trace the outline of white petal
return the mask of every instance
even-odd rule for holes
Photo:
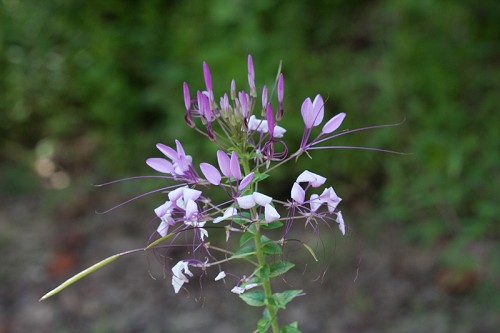
[[[274,221],[280,218],[280,216],[275,208],[269,204],[266,204],[265,207],[265,221],[269,223]]]
[[[273,131],[273,134],[275,138],[282,138],[286,132],[287,131],[286,129],[282,127],[277,125],[277,127],[276,125]]]
[[[225,278],[226,276],[225,272],[223,271],[222,271],[215,277],[215,281],[218,281]]]
[[[320,199],[319,200],[319,195],[315,194],[312,194],[310,198],[310,202],[311,210],[312,212],[316,212],[318,210],[322,203]]]
[[[238,197],[237,200],[239,206],[244,209],[248,209],[252,208],[256,205],[253,195],[245,195],[247,196]]]
[[[197,204],[191,199],[187,201],[186,208],[186,219],[190,219],[194,217],[198,214],[198,209]]]
[[[336,221],[339,225],[339,230],[343,233],[341,234],[345,235],[345,223],[341,212],[340,211],[337,213],[337,217]]]
[[[326,180],[326,178],[317,174],[311,172],[307,170],[306,170],[300,174],[297,179],[297,183],[304,182],[308,182],[311,186],[316,187],[323,185]]]
[[[184,188],[183,195],[184,201],[192,200],[196,201],[201,195],[202,193],[201,191],[189,188]]]
[[[162,237],[166,236],[168,229],[168,223],[167,225],[166,221],[162,220],[160,224],[157,229],[157,231],[160,235]]]
[[[178,200],[183,194],[185,188],[186,190],[187,186],[182,186],[184,187],[181,187],[169,192],[168,194],[169,200],[174,202]]]
[[[237,211],[236,208],[232,207],[230,207],[226,209],[223,215],[223,216],[216,218],[213,221],[213,223],[218,223],[229,218],[230,217],[237,215]]]
[[[261,206],[264,206],[272,201],[272,197],[268,196],[258,192],[255,192],[251,195],[253,195],[253,200],[254,198],[255,202]]]
[[[244,288],[237,286],[236,286],[232,288],[231,292],[238,294],[242,294],[245,290]]]
[[[291,193],[291,198],[295,201],[300,204],[303,204],[305,197],[305,192],[303,188],[297,183],[295,182],[292,188]]]

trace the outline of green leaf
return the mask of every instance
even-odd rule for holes
[[[239,295],[240,298],[247,304],[251,306],[257,307],[264,306],[265,304],[265,295],[263,291],[250,291]]]
[[[239,243],[241,247],[250,240],[254,238],[254,236],[251,232],[247,231],[241,235]]]
[[[267,264],[266,264],[262,266],[259,271],[258,274],[261,279],[265,280],[269,279],[270,275],[270,266]]]
[[[303,333],[299,330],[298,325],[298,323],[296,322],[294,322],[285,326],[280,329],[280,333]]]
[[[259,333],[263,333],[267,332],[272,323],[272,319],[267,308],[265,308],[263,312],[263,317],[260,319],[259,320],[257,324],[258,331]]]
[[[279,228],[283,226],[283,222],[279,221],[273,221],[275,222],[267,223],[262,223],[261,226],[262,229],[269,229],[267,230],[275,229]]]
[[[241,248],[232,255],[232,258],[237,257],[243,257],[253,255],[255,254],[255,246],[251,245],[253,246],[246,246]]]
[[[277,306],[282,309],[285,309],[287,304],[297,296],[303,292],[302,290],[287,290],[281,293],[276,293],[272,296],[275,301],[276,305]]]
[[[318,260],[313,250],[310,246],[305,243],[302,244],[306,249],[312,256],[317,263]]]
[[[293,263],[285,261],[278,261],[270,264],[270,272],[269,277],[274,277],[282,275],[295,266]]]
[[[262,236],[261,239],[263,251],[265,255],[278,255],[282,253],[282,251],[281,246],[276,243],[276,242],[271,240],[265,236]]]
[[[240,225],[243,225],[251,221],[251,214],[248,212],[242,212],[238,214],[232,217],[231,216],[232,221]]]
[[[39,301],[44,300],[58,293],[72,284],[76,282],[91,273],[108,264],[117,259],[127,253],[120,253],[109,257],[95,264],[70,278],[57,287],[46,294],[42,297],[41,297]]]

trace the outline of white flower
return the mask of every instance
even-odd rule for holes
[[[172,284],[174,288],[175,293],[178,293],[183,284],[189,282],[188,278],[185,276],[187,275],[191,277],[193,276],[192,272],[189,271],[188,262],[186,261],[179,261],[172,269],[173,276],[172,277]]]

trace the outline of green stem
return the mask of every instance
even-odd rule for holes
[[[269,303],[272,298],[272,291],[271,286],[270,277],[266,277],[268,278],[263,279],[262,284],[264,290],[266,302],[265,303],[266,308],[268,309],[271,320],[271,327],[273,333],[279,333],[280,329],[277,314],[277,308]],[[254,239],[256,250],[256,256],[258,260],[259,267],[264,267],[266,264],[266,260],[261,240],[261,234],[260,230],[261,222],[258,217],[255,223],[255,228]],[[243,167],[245,175],[249,174],[250,172],[249,160],[246,158],[242,158],[241,163]],[[239,155],[243,157],[243,154]]]
[[[266,263],[265,255],[264,255],[261,241],[260,224],[260,220],[256,220],[256,230],[254,234],[254,237],[256,249],[256,254],[260,268],[267,264]],[[277,307],[273,306],[267,301],[266,306],[269,312],[271,320],[271,325],[273,333],[279,333],[279,326],[276,308]],[[265,295],[266,300],[272,299],[272,294],[270,278],[268,277],[264,279],[262,283]]]

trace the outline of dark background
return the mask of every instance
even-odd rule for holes
[[[497,0],[433,1],[320,1],[64,1],[4,0],[0,2],[0,292],[0,332],[251,332],[259,313],[244,306],[227,285],[190,284],[191,294],[174,295],[168,278],[164,280],[153,258],[140,255],[119,260],[48,301],[37,303],[39,297],[71,275],[116,252],[142,247],[155,226],[152,209],[165,199],[157,195],[104,215],[94,214],[158,184],[137,181],[99,189],[92,185],[127,176],[151,174],[144,159],[157,155],[156,142],[171,145],[177,137],[197,162],[214,161],[216,148],[183,123],[182,81],[188,81],[193,92],[203,87],[202,60],[210,64],[216,97],[228,91],[231,78],[246,88],[246,55],[254,55],[257,89],[272,84],[280,59],[285,77],[285,117],[281,125],[288,129],[285,138],[292,150],[299,143],[303,124],[300,115],[301,101],[320,92],[326,100],[326,116],[347,112],[343,128],[402,122],[399,127],[357,133],[337,139],[334,144],[380,147],[412,154],[403,156],[350,150],[319,151],[274,175],[269,194],[286,194],[298,173],[305,168],[325,175],[344,200],[341,205],[349,229],[346,238],[328,231],[321,235],[327,251],[316,266],[308,255],[296,250],[298,266],[289,279],[309,294],[291,303],[283,322],[298,320],[304,332],[495,332],[500,326],[499,198],[500,170],[500,5]],[[317,241],[308,230],[300,232],[303,240]]]

